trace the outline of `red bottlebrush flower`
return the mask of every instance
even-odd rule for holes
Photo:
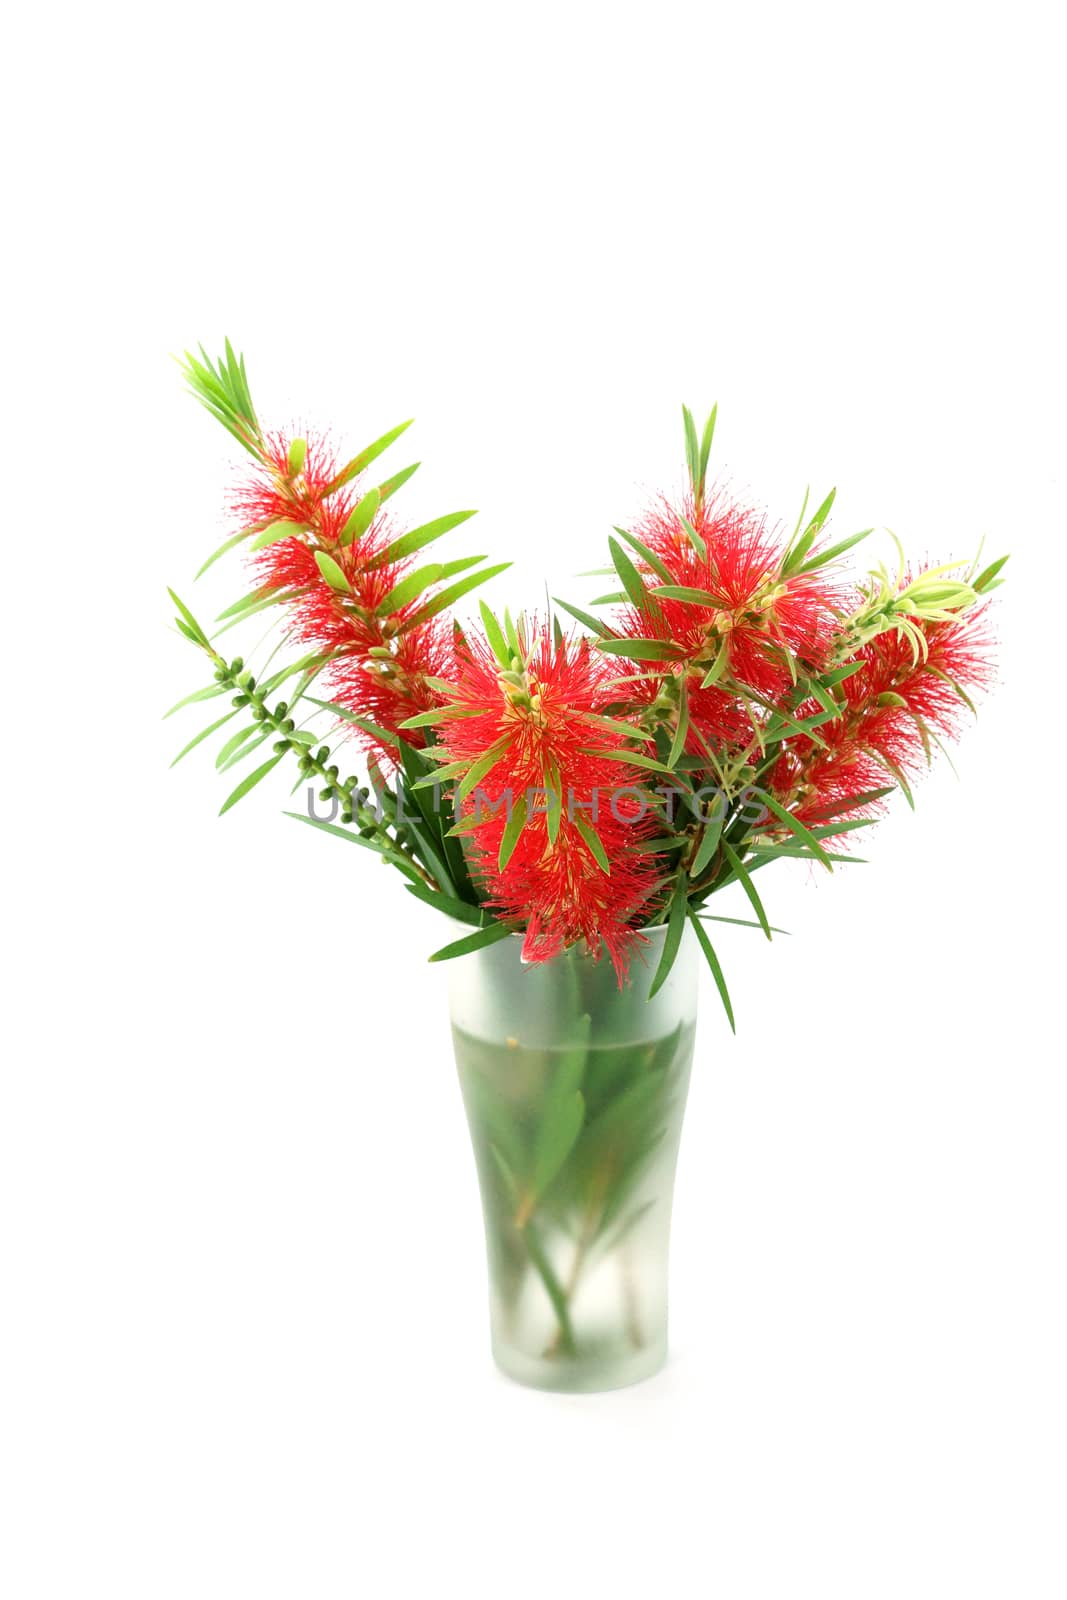
[[[339,472],[335,452],[324,437],[310,433],[306,439],[304,457],[298,473],[290,474],[290,450],[293,442],[280,432],[265,435],[263,442],[264,459],[253,468],[246,479],[230,496],[231,509],[244,527],[262,525],[284,520],[303,520],[308,527],[324,516],[339,530],[351,509],[353,498],[350,488],[329,495],[327,491]]]
[[[795,799],[795,814],[804,822],[815,820],[831,805],[840,821],[873,811],[869,806],[850,808],[846,802],[884,785],[898,771],[906,775],[926,765],[932,735],[956,737],[966,705],[965,695],[988,687],[993,675],[992,645],[983,607],[963,614],[957,621],[920,624],[928,654],[916,656],[906,636],[892,629],[877,636],[850,658],[863,665],[840,684],[842,714],[818,728],[821,745],[809,738],[792,740],[770,775],[775,793]],[[818,713],[818,705],[811,701],[796,714],[802,716]]]
[[[495,750],[496,760],[459,807],[464,818],[482,817],[468,832],[474,865],[488,888],[489,901],[504,919],[527,922],[524,958],[544,961],[578,940],[585,940],[596,958],[604,944],[622,980],[630,952],[642,936],[631,926],[654,891],[657,876],[650,856],[634,853],[634,846],[653,829],[638,793],[641,771],[616,758],[627,749],[626,737],[595,722],[612,697],[616,667],[594,653],[586,640],[566,639],[555,645],[549,627],[532,625],[532,644],[524,641],[526,670],[505,671],[485,642],[474,638],[458,646],[451,675],[453,715],[440,726],[442,753],[469,770]],[[525,824],[501,866],[510,803],[513,813],[528,808]]]
[[[783,546],[760,513],[732,504],[720,492],[698,507],[690,495],[681,509],[706,549],[703,556],[689,535],[679,515],[664,499],[639,522],[636,533],[670,573],[671,583],[707,595],[707,601],[660,598],[650,608],[627,607],[618,622],[621,633],[631,637],[674,642],[683,648],[702,677],[720,658],[722,672],[758,694],[771,699],[792,685],[788,655],[815,671],[824,664],[833,636],[840,589],[818,572],[781,577]],[[646,573],[647,587],[654,589],[663,583],[662,577]]]
[[[299,531],[254,553],[252,562],[258,585],[294,592],[288,604],[289,631],[294,639],[335,656],[323,676],[324,689],[341,705],[394,733],[404,720],[439,703],[425,681],[444,667],[449,658],[445,629],[435,621],[411,624],[423,601],[419,597],[397,608],[380,609],[415,560],[381,561],[382,553],[401,530],[381,511],[359,537],[342,543],[342,531],[361,496],[351,485],[330,491],[338,470],[335,455],[321,438],[309,437],[300,472],[289,475],[290,443],[280,434],[266,438],[266,461],[232,497],[232,505],[246,527],[291,522]],[[347,593],[332,587],[320,570],[315,550],[325,551],[338,566],[349,584]],[[360,740],[389,761],[389,745],[367,734]],[[415,746],[424,743],[423,733],[413,729],[407,737]]]

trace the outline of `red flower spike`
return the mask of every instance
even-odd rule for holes
[[[700,591],[712,597],[706,603],[659,597],[651,608],[628,607],[617,620],[618,630],[628,637],[670,641],[685,649],[694,669],[703,677],[725,648],[724,673],[768,699],[790,689],[793,680],[785,656],[789,654],[814,671],[824,664],[834,636],[836,610],[843,596],[839,587],[816,572],[780,578],[784,547],[760,513],[731,503],[718,491],[698,509],[691,496],[683,503],[681,516],[663,499],[640,520],[635,533],[669,570],[672,585]],[[707,551],[705,556],[695,547],[681,519],[686,517]],[[645,572],[646,587],[652,590],[663,585],[662,577]]]
[[[456,653],[450,677],[457,716],[443,723],[438,733],[447,758],[470,768],[503,741],[502,754],[460,806],[464,817],[484,816],[467,836],[476,868],[488,888],[489,902],[503,919],[527,923],[523,958],[541,962],[581,939],[598,958],[603,942],[622,982],[630,952],[643,937],[629,926],[656,888],[654,858],[633,853],[633,846],[656,828],[636,790],[646,775],[611,756],[626,748],[626,739],[591,722],[612,699],[616,665],[595,654],[586,641],[565,638],[556,646],[549,625],[519,624],[528,636],[525,670],[505,673],[483,639],[471,635]],[[498,864],[506,829],[509,796],[514,808],[528,802],[531,811],[503,868]],[[611,870],[605,873],[582,826],[595,832]],[[558,828],[553,839],[551,790],[559,792]]]
[[[905,636],[889,630],[868,643],[853,658],[864,666],[841,683],[843,715],[820,726],[821,748],[811,739],[794,739],[775,765],[769,781],[777,795],[791,799],[796,816],[809,823],[829,806],[836,807],[834,821],[875,813],[872,806],[848,807],[847,801],[886,784],[895,768],[908,775],[925,767],[930,735],[957,737],[967,705],[961,695],[987,688],[992,680],[991,640],[983,607],[963,614],[957,621],[921,624],[928,655],[917,660]],[[797,712],[798,717],[816,713],[819,707],[812,701]]]
[[[311,533],[277,540],[251,556],[257,583],[274,589],[301,590],[288,604],[290,635],[304,645],[333,653],[336,658],[326,669],[323,681],[327,693],[339,704],[394,733],[404,720],[440,703],[425,681],[443,669],[449,660],[444,626],[436,621],[408,627],[422,600],[379,615],[380,606],[415,561],[380,563],[381,552],[401,530],[381,511],[359,537],[342,544],[342,532],[361,496],[352,485],[329,493],[338,471],[337,457],[322,438],[309,435],[301,471],[290,477],[290,440],[276,433],[266,439],[267,460],[232,497],[232,505],[244,526],[262,527],[285,520]],[[348,594],[333,588],[325,579],[314,556],[317,548],[333,558],[349,584]],[[392,747],[368,734],[359,740],[391,763]],[[424,744],[424,734],[414,729],[404,735],[415,747]],[[370,653],[389,649],[388,657]]]

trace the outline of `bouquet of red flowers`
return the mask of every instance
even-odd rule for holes
[[[683,409],[688,486],[609,538],[608,591],[587,611],[564,600],[542,617],[480,606],[480,624],[458,620],[452,607],[505,568],[480,556],[438,559],[438,541],[472,514],[462,510],[409,529],[393,518],[393,498],[414,467],[371,485],[367,470],[408,425],[394,428],[342,465],[321,440],[264,432],[250,398],[243,361],[227,346],[223,360],[187,357],[188,383],[252,459],[232,506],[239,526],[207,562],[242,548],[250,583],[210,636],[176,595],[178,629],[208,658],[214,678],[189,701],[231,697],[231,706],[181,751],[228,727],[216,765],[244,772],[222,807],[226,812],[284,762],[314,791],[297,820],[373,852],[398,871],[408,892],[462,925],[432,960],[449,960],[453,1043],[479,1171],[490,1268],[493,1345],[498,1364],[521,1382],[552,1388],[610,1388],[654,1373],[666,1355],[666,1267],[673,1178],[695,1036],[698,951],[708,962],[732,1028],[734,1012],[709,926],[738,921],[773,935],[756,874],[784,857],[830,871],[852,860],[851,835],[875,822],[895,788],[911,802],[911,782],[991,676],[987,604],[1005,561],[909,569],[905,558],[850,579],[841,561],[871,530],[838,539],[827,534],[833,491],[787,533],[707,484],[716,411],[701,432]],[[219,634],[269,612],[276,643],[257,666],[221,654]],[[751,916],[717,916],[712,896],[736,883]],[[340,769],[350,752],[367,778]]]
[[[229,696],[233,704],[180,752],[229,727],[216,765],[246,771],[221,808],[226,812],[284,761],[333,808],[334,820],[297,812],[298,819],[376,853],[401,873],[408,891],[472,930],[431,957],[449,960],[521,931],[525,961],[542,962],[576,946],[610,959],[621,983],[652,928],[664,926],[651,993],[667,980],[687,923],[694,929],[733,1025],[729,993],[708,929],[711,896],[735,881],[749,901],[753,925],[772,935],[755,874],[780,857],[805,859],[828,871],[849,861],[848,836],[876,821],[895,788],[912,803],[911,780],[958,725],[991,674],[986,603],[1007,558],[910,570],[906,561],[849,578],[841,559],[873,530],[834,540],[827,533],[834,491],[809,515],[807,497],[791,535],[707,484],[716,410],[700,433],[683,407],[688,486],[676,500],[664,496],[609,540],[611,591],[594,601],[598,614],[558,599],[561,616],[497,614],[482,600],[480,626],[456,619],[452,607],[505,568],[480,556],[437,559],[437,541],[474,514],[462,510],[407,529],[393,515],[393,497],[416,469],[411,466],[372,486],[368,469],[409,424],[394,428],[342,465],[323,440],[265,432],[252,405],[244,364],[227,343],[224,358],[186,357],[189,387],[250,456],[250,472],[232,500],[238,527],[200,570],[233,549],[245,552],[248,590],[222,613],[212,637],[175,594],[178,629],[208,657],[214,680],[180,704]],[[262,666],[224,656],[219,635],[267,612],[280,633]],[[366,782],[339,767],[350,751],[365,764]]]

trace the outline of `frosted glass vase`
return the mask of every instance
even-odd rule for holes
[[[668,1252],[674,1177],[695,1037],[698,951],[688,928],[671,974],[653,999],[648,997],[665,936],[659,927],[633,961],[622,990],[607,959],[595,964],[582,946],[544,964],[523,965],[518,935],[451,963],[449,989],[455,1054],[480,1182],[488,1258],[492,1346],[497,1365],[520,1384],[552,1390],[599,1391],[638,1382],[656,1372],[666,1359]]]

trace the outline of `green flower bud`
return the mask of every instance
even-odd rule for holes
[[[287,463],[289,477],[295,477],[303,470],[307,451],[307,441],[301,438],[295,438],[289,446]]]

